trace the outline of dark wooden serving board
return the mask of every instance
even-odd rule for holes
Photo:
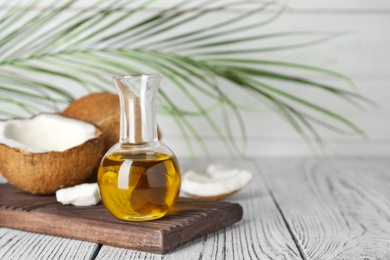
[[[108,212],[102,204],[85,207],[65,206],[57,202],[54,196],[40,196],[28,194],[18,190],[8,184],[0,184],[0,226],[13,228],[45,234],[81,240],[119,247],[155,253],[163,253],[196,238],[231,225],[241,219],[243,214],[242,207],[238,204],[226,202],[216,202],[185,198],[179,198],[177,205],[169,215],[161,219],[147,222],[128,222],[117,219]]]

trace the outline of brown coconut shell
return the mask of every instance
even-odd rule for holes
[[[92,93],[78,99],[70,103],[68,107],[62,112],[63,115],[92,123],[100,127],[103,131],[105,135],[105,149],[106,151],[119,142],[120,128],[120,103],[118,95],[107,92],[100,92],[96,93]],[[161,139],[161,134],[158,128],[158,138]]]
[[[216,201],[224,199],[233,195],[239,192],[241,190],[236,190],[229,193],[222,194],[213,196],[199,196],[192,194],[184,192],[187,194],[187,195],[193,198],[207,200]]]
[[[10,184],[23,191],[34,194],[52,194],[57,190],[62,188],[69,187],[83,183],[88,178],[96,173],[97,168],[104,153],[104,135],[101,129],[96,126],[96,137],[87,141],[80,145],[61,152],[34,153],[16,148],[10,147],[4,144],[0,144],[0,171]]]
[[[63,115],[81,120],[92,123],[100,127],[103,131],[105,135],[105,150],[107,150],[119,141],[120,123],[120,104],[118,95],[106,92],[95,93],[89,94],[74,101],[62,112]]]

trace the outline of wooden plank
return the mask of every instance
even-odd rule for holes
[[[258,160],[259,167],[271,189],[276,202],[282,213],[287,225],[298,245],[301,253],[306,259],[389,259],[390,255],[390,157],[379,159],[319,159],[292,159]]]
[[[242,207],[236,203],[203,201],[198,199],[180,198],[173,211],[167,216],[158,220],[147,222],[126,222],[115,218],[100,204],[96,206],[84,207],[64,206],[56,202],[55,196],[36,196],[24,193],[7,184],[0,184],[0,226],[9,227],[24,230],[99,243],[109,245],[158,253],[166,252],[193,239],[231,225],[242,218]]]
[[[227,228],[203,237],[191,242],[186,246],[163,255],[158,255],[130,250],[105,246],[102,247],[96,259],[98,260],[113,259],[159,259],[170,260],[213,259],[217,260],[224,259],[234,260],[253,259],[271,260],[278,259],[302,259],[299,254],[298,250],[280,214],[266,188],[262,177],[256,169],[253,160],[239,160],[230,158],[220,159],[209,159],[200,158],[188,160],[181,159],[181,165],[184,173],[187,169],[202,170],[210,163],[220,163],[232,167],[237,167],[249,170],[253,173],[254,178],[250,184],[240,192],[229,199],[228,201],[241,204],[244,210],[243,220],[231,228]]]
[[[0,259],[5,260],[16,259],[20,260],[43,259],[51,260],[56,259],[68,260],[69,259],[83,259],[87,260],[92,259],[99,249],[98,244],[63,238],[52,236],[42,235],[34,233],[17,230],[6,228],[0,228]]]

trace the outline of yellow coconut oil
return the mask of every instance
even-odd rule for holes
[[[176,202],[180,192],[180,175],[178,163],[174,155],[168,155],[163,153],[143,154],[138,155],[122,153],[115,153],[104,157],[98,173],[98,181],[102,200],[107,209],[116,217],[123,220],[136,221],[143,221],[156,219],[164,216],[172,209]]]

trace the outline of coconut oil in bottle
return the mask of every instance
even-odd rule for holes
[[[156,93],[161,75],[127,75],[114,77],[114,81],[119,93],[121,104],[121,126],[120,141],[107,152],[100,165],[98,173],[98,184],[103,203],[108,210],[117,218],[129,221],[143,221],[157,219],[166,215],[174,206],[179,196],[181,181],[179,165],[173,152],[163,143],[157,139],[157,126],[155,122],[155,112],[154,107]]]
[[[119,219],[138,221],[157,219],[165,215],[173,208],[180,192],[180,177],[178,164],[175,157],[160,153],[156,153],[149,155],[143,154],[136,157],[121,153],[114,154],[106,156],[98,172],[98,180],[102,199],[108,210]]]

